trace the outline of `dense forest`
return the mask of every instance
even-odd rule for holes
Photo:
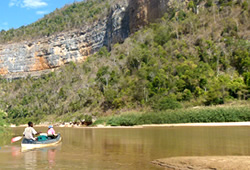
[[[150,24],[130,37],[122,44],[115,44],[111,53],[104,47],[97,53],[91,56],[83,63],[70,63],[60,69],[38,78],[30,78],[15,80],[11,82],[1,78],[0,89],[0,107],[7,112],[10,122],[19,124],[31,120],[38,122],[50,120],[57,121],[71,121],[75,119],[82,119],[86,115],[99,116],[117,114],[128,111],[163,111],[169,109],[187,108],[197,106],[205,106],[229,103],[236,100],[243,100],[249,104],[250,84],[250,35],[249,31],[250,25],[250,12],[249,1],[229,1],[221,0],[215,5],[212,0],[207,0],[204,8],[197,10],[197,1],[190,1],[186,9],[175,8],[155,23]],[[87,5],[91,2],[75,4],[70,8]],[[56,11],[51,15],[56,15]]]

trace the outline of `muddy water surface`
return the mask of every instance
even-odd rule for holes
[[[224,156],[228,155],[235,156],[243,155],[250,156],[250,127],[169,127],[147,128],[123,128],[117,129],[111,128],[107,129],[69,128],[59,128],[55,127],[56,132],[60,132],[63,138],[62,143],[55,147],[45,148],[22,152],[20,145],[20,141],[10,145],[10,137],[0,138],[0,153],[0,169],[77,169],[163,169],[151,163],[155,159],[180,156]],[[24,128],[12,128],[13,132],[16,136],[22,134]],[[46,128],[35,128],[36,130],[46,132]]]

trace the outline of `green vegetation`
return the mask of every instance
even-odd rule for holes
[[[66,5],[63,9],[57,9],[36,22],[26,26],[23,26],[17,29],[11,29],[7,31],[3,30],[0,33],[0,43],[13,42],[25,40],[31,40],[36,39],[40,37],[49,36],[63,31],[67,31],[79,28],[87,24],[88,26],[92,22],[96,21],[101,17],[106,15],[109,8],[110,4],[114,3],[117,0],[88,0],[86,1],[76,2],[70,5]]]
[[[7,122],[6,118],[7,120],[7,114],[0,110],[0,134],[6,131]]]
[[[187,112],[187,116],[181,117],[177,113],[182,112],[181,108],[186,108],[203,105],[204,106],[223,104],[242,100],[249,103],[250,85],[250,59],[249,24],[250,12],[249,5],[242,3],[226,3],[222,0],[219,6],[214,5],[213,1],[207,8],[201,8],[197,15],[197,9],[192,10],[175,8],[157,22],[146,27],[129,38],[122,44],[115,44],[111,53],[104,47],[97,53],[89,57],[85,63],[77,64],[71,63],[57,71],[44,75],[37,79],[30,77],[10,82],[2,79],[0,85],[0,107],[7,111],[10,122],[18,124],[25,123],[30,120],[35,122],[46,121],[73,121],[86,115],[98,116],[114,114],[132,110],[143,111],[147,110],[152,111],[145,115],[147,119],[152,119],[152,124],[162,122],[153,120],[166,116],[163,122],[168,123],[167,118],[171,119],[171,123],[205,121],[236,121],[240,120],[250,121],[248,110],[240,108],[235,117],[234,110],[215,110],[211,116],[209,110],[193,112]],[[196,8],[198,2],[189,3],[189,8]],[[133,115],[135,122],[139,122],[140,115]],[[177,110],[164,112],[168,109]],[[158,116],[155,112],[161,111]],[[130,117],[124,117],[125,121]],[[144,117],[143,122],[147,123]]]
[[[171,110],[168,110],[160,112],[133,113],[123,114],[115,116],[103,117],[96,121],[93,125],[103,124],[107,125],[116,126],[130,126],[148,124],[163,124],[186,123],[196,123],[207,122],[205,123],[212,122],[231,122],[250,121],[250,107],[248,106],[246,107],[217,107],[190,109],[180,109],[175,111]]]

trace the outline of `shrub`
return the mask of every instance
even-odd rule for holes
[[[86,115],[84,116],[85,122],[92,122],[92,116],[90,115]]]
[[[6,131],[6,127],[4,126],[7,126],[8,122],[7,124],[7,117],[6,113],[5,113],[0,110],[0,134]]]
[[[242,4],[242,9],[246,11],[248,8],[248,2],[246,1],[245,0]]]
[[[207,0],[206,5],[207,7],[211,7],[213,4],[213,0]]]
[[[182,108],[181,104],[173,98],[169,97],[163,97],[165,98],[161,98],[158,103],[157,103],[153,106],[154,110],[162,110],[173,109],[177,109]]]

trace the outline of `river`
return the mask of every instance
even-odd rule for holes
[[[39,149],[23,152],[21,150],[20,141],[10,145],[11,137],[1,138],[0,143],[4,146],[0,146],[0,169],[69,169],[73,170],[78,169],[86,169],[90,170],[97,169],[153,169],[163,169],[151,163],[151,161],[161,158],[181,156],[205,156],[250,155],[250,138],[249,127],[167,127],[133,128],[61,128],[55,127],[56,132],[60,132],[63,138],[62,143],[55,147]],[[16,136],[22,134],[24,128],[12,128],[13,132]],[[34,128],[38,131],[46,132],[46,128]]]

